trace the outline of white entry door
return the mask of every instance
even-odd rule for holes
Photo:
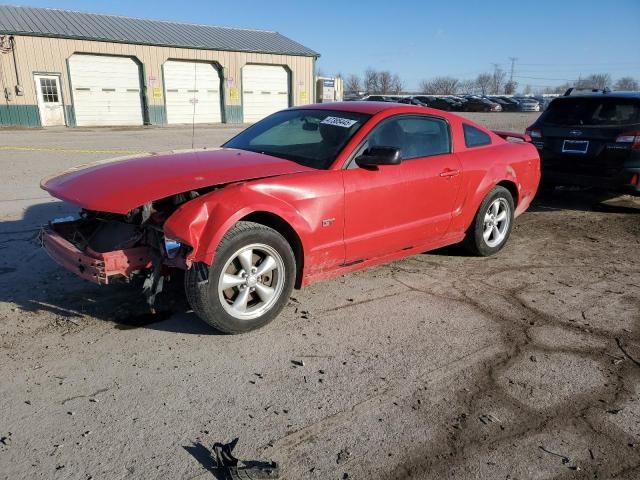
[[[289,80],[287,72],[283,66],[263,65],[246,65],[242,69],[243,112],[244,122],[253,123],[275,112],[289,107]]]
[[[167,116],[167,123],[172,124],[197,123],[221,123],[221,113],[220,78],[217,70],[211,63],[179,61],[169,60],[163,66],[163,71]]]
[[[34,76],[41,122],[41,126],[61,126],[65,125],[64,108],[62,101],[62,94],[60,86],[60,78],[56,75],[36,75]]]
[[[76,123],[79,126],[139,125],[143,124],[140,72],[139,65],[131,58],[125,57],[98,55],[74,54],[69,59],[69,66]]]

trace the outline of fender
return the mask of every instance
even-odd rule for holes
[[[512,143],[504,142],[498,149],[496,145],[487,150],[487,154],[492,156],[485,162],[478,163],[477,151],[467,150],[457,154],[463,164],[463,184],[460,191],[467,193],[454,212],[451,231],[463,232],[467,230],[471,224],[480,205],[488,193],[498,184],[508,182],[514,185],[518,193],[514,200],[517,206],[513,216],[518,216],[528,208],[535,194],[539,180],[539,158],[533,146],[525,143]],[[500,158],[509,159],[506,161],[495,161]],[[524,185],[532,185],[534,188],[525,188]]]
[[[225,187],[197,198],[183,205],[170,216],[164,225],[165,235],[191,246],[192,250],[186,259],[188,265],[194,262],[202,262],[210,266],[213,262],[216,249],[223,236],[235,223],[252,213],[259,212],[267,212],[278,216],[288,223],[296,232],[301,240],[303,253],[311,248],[310,241],[312,228],[298,211],[291,205],[282,200],[256,188],[253,184],[244,183]]]

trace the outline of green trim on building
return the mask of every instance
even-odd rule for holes
[[[65,105],[65,116],[68,128],[69,127],[76,127],[75,111],[73,106],[71,105]]]
[[[241,105],[225,105],[225,117],[226,123],[236,124],[237,123],[243,123],[243,110]]]
[[[0,105],[0,126],[16,126],[37,127],[41,126],[38,107],[35,105]]]
[[[149,105],[148,109],[149,115],[149,123],[152,125],[166,125],[167,123],[166,109],[164,105]]]

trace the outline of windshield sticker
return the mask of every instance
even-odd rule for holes
[[[343,127],[345,128],[349,128],[355,124],[358,120],[354,120],[345,118],[335,117],[330,116],[326,118],[320,123],[330,125]]]

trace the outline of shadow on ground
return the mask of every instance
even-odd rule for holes
[[[5,260],[0,263],[0,301],[15,303],[21,311],[35,312],[46,311],[65,321],[76,324],[85,316],[113,322],[118,329],[146,328],[178,333],[202,335],[219,333],[197,318],[189,309],[184,296],[181,278],[172,279],[167,292],[162,295],[157,313],[152,314],[141,293],[141,286],[133,284],[113,285],[100,287],[81,280],[57,265],[40,249],[37,239],[38,228],[50,219],[65,216],[77,212],[75,207],[64,202],[48,202],[28,207],[20,220],[0,222],[0,251]],[[640,202],[630,197],[622,197],[582,190],[557,190],[536,198],[529,212],[546,212],[558,210],[593,211],[616,213],[640,213]],[[427,254],[442,256],[468,256],[466,250],[460,244],[432,251]]]
[[[175,278],[160,299],[157,313],[152,313],[141,293],[141,285],[129,284],[98,286],[82,280],[53,262],[40,247],[38,240],[38,230],[50,220],[77,213],[77,208],[65,202],[47,202],[31,206],[25,210],[22,219],[0,222],[0,302],[12,302],[23,312],[50,312],[60,321],[76,325],[86,316],[102,320],[114,322],[117,329],[146,328],[201,335],[218,333],[190,312],[183,293],[182,278]]]

